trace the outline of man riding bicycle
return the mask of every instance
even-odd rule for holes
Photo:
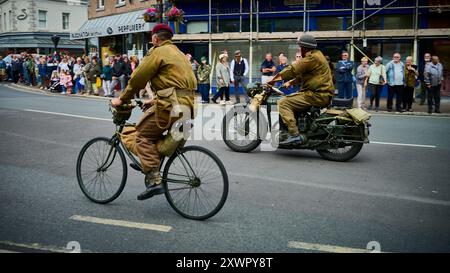
[[[144,200],[156,194],[164,193],[164,189],[161,183],[162,181],[159,170],[160,156],[156,145],[157,141],[163,138],[163,134],[179,117],[171,117],[171,112],[174,105],[167,98],[158,96],[159,91],[169,90],[171,87],[175,89],[178,104],[187,106],[193,112],[195,91],[197,87],[197,82],[190,64],[183,53],[172,43],[173,31],[167,24],[157,24],[152,30],[152,40],[153,46],[142,60],[140,64],[132,74],[127,86],[119,98],[115,98],[111,102],[114,107],[129,103],[136,93],[145,88],[146,84],[150,81],[152,90],[155,91],[157,100],[163,102],[160,104],[152,100],[144,102],[144,114],[136,126],[136,149],[142,165],[142,170],[145,175],[145,180],[146,190],[137,196],[138,200]]]
[[[302,86],[300,92],[289,95],[278,101],[278,108],[281,118],[288,128],[289,135],[287,139],[279,144],[284,145],[300,144],[305,141],[304,137],[300,135],[294,113],[308,110],[311,106],[322,107],[328,106],[334,94],[334,89],[331,72],[327,60],[320,50],[316,49],[317,43],[313,36],[306,34],[298,37],[298,42],[301,52],[302,58],[287,67],[274,77],[274,79],[267,84],[271,85],[280,80],[289,81],[293,79],[300,82]]]

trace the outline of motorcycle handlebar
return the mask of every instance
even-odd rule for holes
[[[280,90],[272,85],[266,84],[266,86],[270,88],[276,93],[281,96],[285,96],[285,94]]]

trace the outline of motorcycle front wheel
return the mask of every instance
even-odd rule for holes
[[[258,114],[260,112],[251,112],[247,106],[235,106],[224,116],[222,124],[222,136],[225,143],[231,150],[238,152],[250,152],[258,147],[267,134],[267,123],[264,117]]]

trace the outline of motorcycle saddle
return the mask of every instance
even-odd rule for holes
[[[331,106],[333,107],[337,107],[352,108],[353,106],[353,98],[348,99],[334,98],[332,100]]]

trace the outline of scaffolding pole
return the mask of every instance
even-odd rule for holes
[[[253,55],[253,0],[251,0],[250,3],[250,26],[249,45],[249,82],[253,81],[252,80],[253,72],[252,74]],[[258,8],[259,2],[260,1],[256,1],[256,4]]]
[[[356,23],[352,24],[351,26],[346,29],[349,30],[360,24],[361,22],[365,22],[365,21],[381,11],[389,7],[393,4],[399,0],[394,0],[385,6],[380,8],[368,16],[367,17],[363,17],[361,20]],[[365,1],[364,2],[365,4]]]
[[[355,57],[354,46],[351,45],[354,45],[354,28],[353,26],[351,30],[352,34],[351,40],[350,53],[350,60],[354,62],[355,61],[354,59]],[[354,25],[355,21],[355,0],[352,0],[352,25]]]
[[[413,55],[413,62],[414,64],[418,64],[419,57],[418,56],[418,22],[419,4],[419,0],[416,0],[415,12],[414,21],[414,36]]]

